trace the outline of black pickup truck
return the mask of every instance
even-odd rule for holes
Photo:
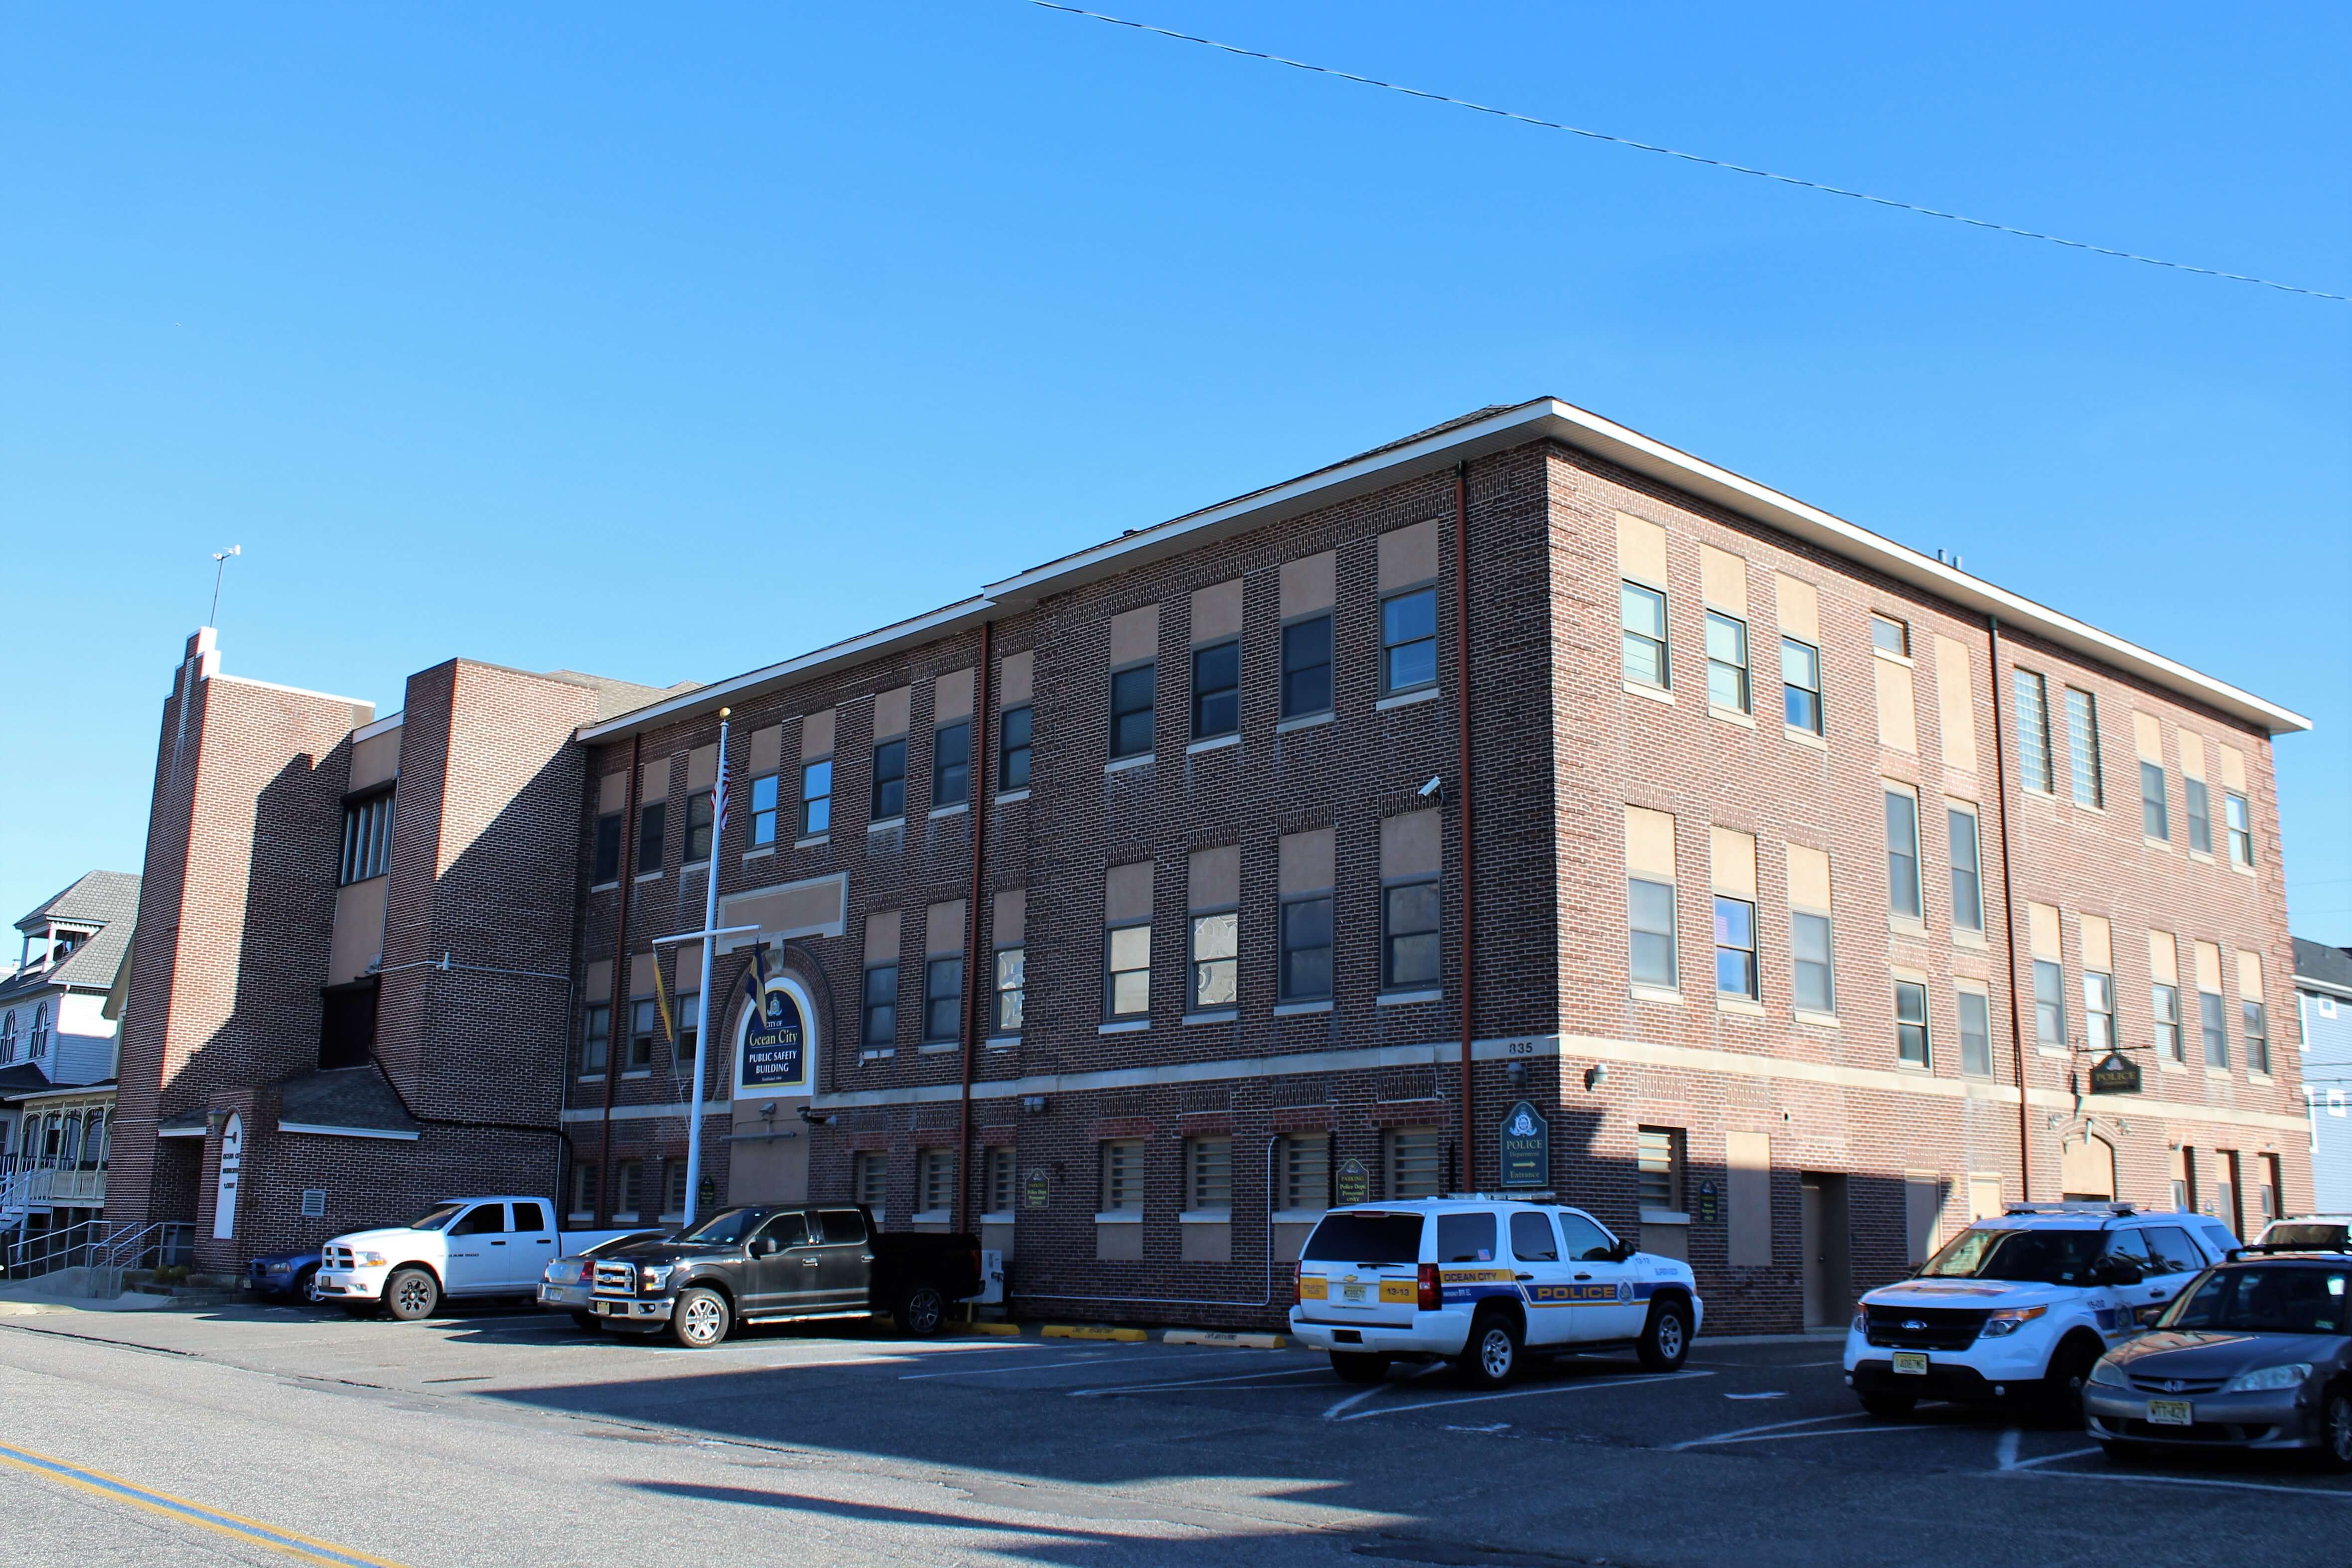
[[[680,1235],[626,1243],[600,1252],[593,1260],[589,1312],[604,1328],[646,1333],[666,1331],[682,1346],[703,1349],[722,1343],[738,1324],[893,1315],[901,1333],[925,1338],[940,1333],[951,1302],[978,1294],[982,1287],[979,1239],[969,1234],[881,1233],[865,1207],[846,1204],[734,1207],[719,1210]]]

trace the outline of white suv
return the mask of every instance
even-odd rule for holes
[[[1867,1411],[1882,1416],[1903,1416],[1923,1398],[1970,1403],[2039,1402],[2064,1420],[2079,1420],[2083,1383],[2103,1353],[2130,1336],[2195,1275],[2240,1244],[2219,1220],[2195,1213],[2142,1210],[2128,1203],[2011,1204],[2003,1215],[1977,1221],[1954,1238],[1909,1280],[1863,1295],[1848,1329],[1843,1357],[1845,1378]]]
[[[1328,1351],[1335,1373],[1350,1382],[1377,1383],[1395,1360],[1452,1359],[1473,1381],[1497,1387],[1513,1378],[1526,1353],[1547,1354],[1631,1347],[1653,1371],[1679,1368],[1701,1323],[1702,1309],[1689,1266],[1675,1259],[1639,1252],[1581,1210],[1519,1198],[1455,1197],[1350,1206],[1328,1211],[1302,1249],[1289,1326],[1301,1343]]]

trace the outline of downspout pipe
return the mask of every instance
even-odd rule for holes
[[[1470,673],[1467,480],[1469,466],[1466,461],[1456,464],[1454,477],[1455,662],[1457,727],[1456,794],[1460,840],[1461,940],[1459,969],[1461,1178],[1465,1191],[1478,1191],[1475,1174],[1473,1064],[1475,901],[1473,848],[1472,727]]]
[[[628,949],[630,904],[635,869],[636,825],[640,802],[642,735],[632,737],[629,776],[622,829],[613,986],[607,1030],[607,1058],[604,1066],[603,1107],[599,1143],[596,1213],[600,1223],[609,1216],[605,1177],[611,1167],[612,1115],[618,1069],[615,1048],[624,1024],[631,956]]]
[[[2031,1115],[2022,1036],[2010,831],[2011,799],[2006,765],[2005,737],[2008,729],[2002,715],[2000,638],[1998,616],[1988,616],[1997,792],[2000,800],[1999,828],[2013,1062],[2020,1094],[2019,1120],[2021,1199],[2032,1200]]]
[[[985,881],[987,831],[992,813],[988,785],[992,622],[983,622],[980,627],[977,672],[969,772],[972,846],[963,962],[967,995],[963,1016],[954,1230],[971,1232],[970,1207],[972,1090],[982,1009],[993,1002],[993,986],[983,985],[978,967],[981,907]]]

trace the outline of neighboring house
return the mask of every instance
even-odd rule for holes
[[[15,972],[0,982],[0,1228],[32,1232],[93,1218],[103,1209],[121,995],[135,925],[141,878],[133,873],[90,872],[16,922],[23,947]]]
[[[2315,1212],[2352,1211],[2352,1114],[2347,1114],[2347,1099],[2352,1099],[2352,950],[2295,937],[2295,983],[2300,1009],[2305,1089],[2311,1113]]]

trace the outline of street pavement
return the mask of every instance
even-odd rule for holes
[[[1444,1370],[1404,1367],[1373,1389],[1339,1384],[1320,1358],[1298,1352],[994,1338],[902,1342],[881,1331],[756,1330],[711,1352],[577,1331],[562,1316],[486,1311],[416,1325],[245,1305],[115,1316],[60,1310],[0,1318],[0,1467],[15,1484],[4,1562],[29,1565],[311,1562],[439,1565],[723,1562],[755,1563],[1421,1563],[1518,1568],[1580,1563],[1832,1568],[1844,1564],[2342,1564],[2352,1539],[2352,1483],[2288,1459],[2220,1459],[2118,1469],[2077,1433],[1938,1406],[1893,1424],[1863,1417],[1841,1383],[1834,1342],[1700,1343],[1680,1374],[1651,1375],[1630,1359],[1573,1359],[1501,1393],[1477,1393]]]

